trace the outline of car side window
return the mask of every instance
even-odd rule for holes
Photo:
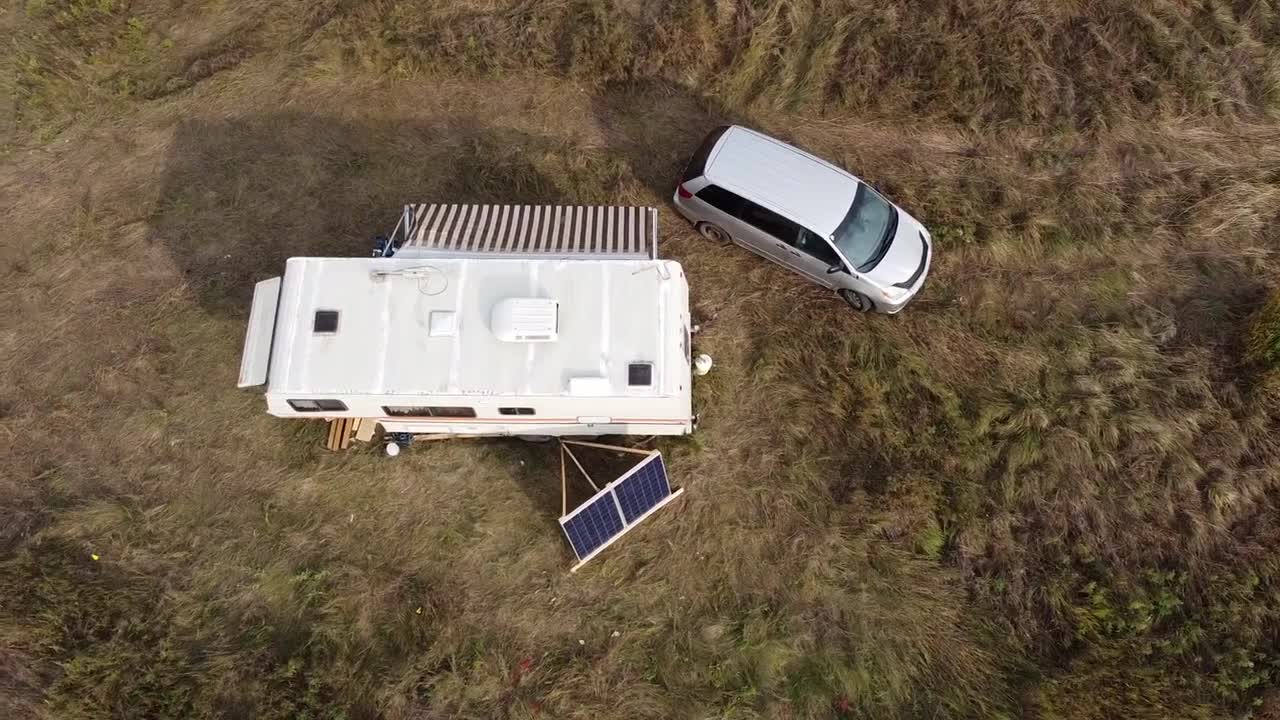
[[[744,200],[736,194],[714,185],[708,185],[696,193],[696,197],[716,208],[732,216],[737,216]]]
[[[820,236],[807,229],[801,227],[796,244],[797,248],[819,260],[830,267],[838,264],[843,265],[831,244]]]
[[[744,203],[741,218],[758,229],[774,237],[795,246],[800,230],[799,226],[774,212],[749,201]]]

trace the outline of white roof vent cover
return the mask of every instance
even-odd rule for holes
[[[493,308],[491,318],[491,327],[494,334],[499,340],[506,342],[555,342],[558,336],[558,302],[552,299],[538,298],[509,298],[499,301]]]

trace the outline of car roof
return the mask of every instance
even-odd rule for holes
[[[731,126],[722,137],[706,166],[704,176],[711,182],[779,213],[824,236],[831,236],[848,211],[859,184],[856,177],[804,151],[765,135],[740,126]]]

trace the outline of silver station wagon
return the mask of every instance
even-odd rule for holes
[[[898,313],[921,289],[931,263],[932,239],[926,227],[855,176],[797,148],[746,128],[728,125],[714,130],[696,151],[675,191],[674,206],[707,238],[724,243],[733,242],[837,292],[854,310]]]

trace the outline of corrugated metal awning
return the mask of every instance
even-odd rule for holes
[[[559,257],[604,256],[657,259],[657,209],[649,207],[516,205],[412,204],[406,206],[391,239],[396,246],[396,256],[428,255],[463,256],[478,254],[524,255],[529,254]]]

